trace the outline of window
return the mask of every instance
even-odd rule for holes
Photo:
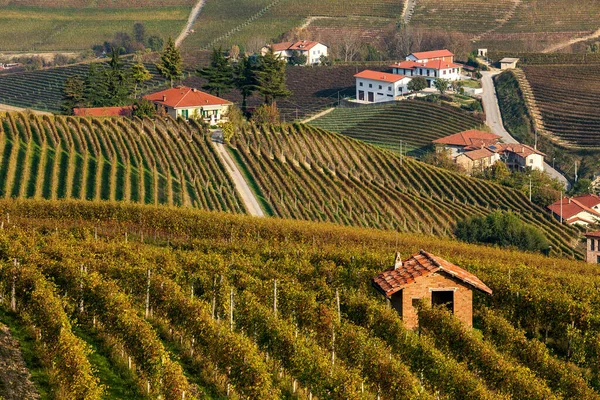
[[[533,164],[533,159],[529,159],[529,164]]]
[[[382,85],[379,85],[379,90],[383,89],[382,88]]]
[[[369,88],[372,88],[372,84],[369,84]]]
[[[363,86],[363,82],[359,82],[359,86],[363,87],[361,86]]]
[[[412,304],[413,308],[416,308],[417,307],[419,302],[422,299],[418,298],[412,298]]]
[[[388,91],[391,91],[392,89],[392,87],[390,86],[388,86]]]
[[[591,251],[595,251],[595,239],[590,239],[590,249]]]
[[[454,312],[454,290],[437,290],[432,292],[432,306],[441,305],[445,306],[450,312]]]
[[[600,265],[600,256],[597,256],[597,261],[596,259],[598,265],[599,263]]]

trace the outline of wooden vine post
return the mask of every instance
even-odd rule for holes
[[[151,271],[149,268],[147,271],[147,281],[146,290],[145,309],[145,318],[149,318],[150,298],[150,283]]]
[[[276,318],[277,316],[277,281],[278,280],[274,279],[274,286],[273,306],[273,311]]]
[[[16,258],[13,261],[14,268],[13,271],[13,275],[11,293],[11,310],[16,313],[16,283],[17,275],[16,277],[17,271],[17,267],[18,269],[19,264]]]
[[[233,333],[234,327],[234,318],[233,320],[234,312],[234,293],[233,288],[231,288],[230,295],[230,331],[232,331]]]

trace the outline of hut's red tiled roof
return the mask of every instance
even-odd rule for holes
[[[439,50],[423,52],[416,52],[411,54],[411,55],[420,60],[436,58],[445,57],[453,57],[454,55],[453,53],[446,49],[442,49],[444,50]]]
[[[572,198],[579,202],[587,207],[591,208],[600,205],[600,196],[593,194],[584,194],[586,195],[582,195],[574,197]]]
[[[538,150],[530,146],[522,144],[517,143],[509,144],[504,143],[496,145],[497,152],[502,152],[506,151],[514,153],[519,155],[523,157],[527,157],[533,154],[537,154],[540,155],[545,156],[545,154]]]
[[[600,238],[600,231],[593,231],[595,232],[591,232],[584,234],[585,237],[592,238]]]
[[[278,52],[288,50],[307,51],[320,43],[315,41],[300,40],[295,42],[287,42],[277,43],[270,45],[270,46],[274,52]]]
[[[183,86],[180,87],[172,88],[161,91],[144,96],[144,99],[166,106],[174,108],[184,108],[233,104],[229,101],[195,89]]]
[[[461,146],[475,146],[479,147],[496,144],[501,137],[492,133],[476,130],[468,130],[464,131],[432,141],[434,143]]]
[[[474,275],[459,267],[439,257],[433,255],[421,249],[420,252],[410,257],[397,267],[392,268],[376,276],[372,282],[373,286],[388,297],[408,286],[421,276],[426,276],[440,271],[445,273],[468,284],[474,288],[491,295],[493,291]]]
[[[425,68],[438,70],[443,69],[455,68],[459,68],[460,66],[459,64],[451,63],[446,61],[440,60],[433,60],[425,63],[424,66]]]
[[[463,153],[463,155],[474,161],[493,156],[495,153],[492,151],[486,148],[482,148]]]
[[[107,107],[85,108],[74,108],[73,112],[75,116],[90,117],[103,117],[126,116],[132,116],[132,106],[124,106],[122,107]]]

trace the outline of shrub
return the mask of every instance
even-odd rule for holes
[[[548,242],[543,233],[537,228],[531,225],[524,223],[517,214],[510,212],[497,211],[485,217],[472,217],[462,220],[457,223],[456,234],[457,238],[470,243],[482,243],[495,244],[504,247],[515,247],[522,250],[537,251],[547,250],[548,246]]]

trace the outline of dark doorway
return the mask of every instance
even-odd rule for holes
[[[443,305],[451,312],[454,313],[454,291],[432,291],[432,306]]]
[[[357,93],[359,93],[359,97],[358,100],[363,101],[364,101],[364,91],[361,90]]]
[[[368,101],[370,102],[374,102],[374,93],[372,92],[368,92]]]

